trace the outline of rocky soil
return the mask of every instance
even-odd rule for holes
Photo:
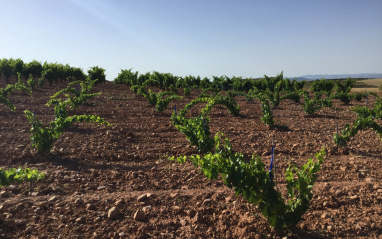
[[[0,104],[0,168],[5,169],[12,167],[28,167],[46,173],[46,179],[36,182],[0,187],[0,238],[229,238],[381,238],[382,230],[382,142],[372,130],[363,131],[356,135],[345,148],[336,149],[333,140],[337,122],[340,130],[348,123],[352,123],[357,115],[349,109],[357,105],[365,105],[366,100],[346,106],[335,100],[332,108],[325,108],[310,116],[305,115],[300,105],[288,100],[282,101],[279,107],[273,111],[277,127],[271,130],[261,122],[261,110],[259,101],[247,102],[243,98],[237,97],[242,113],[238,118],[228,114],[226,108],[216,106],[210,114],[212,134],[221,131],[230,139],[234,149],[249,157],[255,153],[260,155],[265,164],[269,166],[272,143],[276,145],[275,151],[277,186],[285,192],[284,171],[290,161],[300,165],[325,146],[328,154],[313,190],[314,197],[310,208],[297,227],[276,233],[268,224],[256,206],[249,204],[220,181],[207,180],[201,172],[190,163],[184,165],[170,164],[169,156],[191,155],[197,153],[195,147],[190,147],[186,137],[171,124],[170,117],[173,111],[170,107],[162,113],[157,112],[144,98],[136,95],[125,86],[108,83],[95,86],[93,92],[103,92],[69,114],[97,114],[113,125],[106,127],[91,123],[78,123],[60,137],[50,155],[45,156],[37,154],[30,141],[30,125],[23,110],[35,110],[36,117],[46,124],[54,119],[53,108],[45,105],[54,93],[66,87],[67,83],[58,83],[35,90],[31,97],[24,93],[14,92],[9,98],[17,108],[13,113],[4,104]],[[175,102],[178,110],[198,95],[195,90],[191,95]],[[6,87],[5,79],[0,79],[0,88]],[[196,115],[201,108],[196,107],[190,114]],[[368,102],[371,107],[375,101],[371,97]]]

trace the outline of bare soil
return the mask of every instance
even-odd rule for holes
[[[60,137],[50,155],[45,156],[37,154],[30,141],[30,125],[23,110],[35,110],[36,116],[47,125],[54,117],[52,108],[45,105],[51,95],[66,87],[68,83],[58,83],[35,90],[31,96],[15,91],[9,98],[18,109],[12,113],[4,104],[0,104],[1,139],[0,166],[4,170],[13,167],[28,167],[46,173],[46,179],[37,182],[6,186],[0,188],[0,238],[257,238],[382,238],[382,142],[372,130],[365,130],[356,135],[346,147],[337,149],[333,141],[337,122],[340,130],[348,123],[353,123],[357,115],[350,109],[356,105],[366,105],[366,100],[345,105],[335,100],[332,108],[323,108],[313,115],[307,116],[302,110],[302,106],[289,100],[283,101],[273,113],[277,127],[271,130],[261,122],[261,110],[259,101],[248,102],[238,96],[241,112],[239,117],[230,116],[225,108],[217,106],[211,111],[211,130],[213,134],[221,130],[231,141],[234,150],[241,152],[248,157],[255,153],[261,157],[265,164],[269,166],[272,143],[276,145],[275,152],[277,183],[278,188],[285,192],[284,171],[290,161],[302,165],[324,146],[328,154],[313,190],[314,195],[310,208],[296,227],[278,233],[272,229],[256,207],[249,204],[220,181],[207,180],[201,172],[189,163],[182,165],[169,163],[168,156],[192,155],[198,153],[194,147],[190,147],[186,137],[171,124],[172,105],[162,113],[157,112],[144,98],[136,95],[125,86],[108,83],[95,86],[93,92],[103,92],[69,114],[96,114],[113,125],[106,127],[91,123],[78,123]],[[197,96],[198,92],[194,91],[191,95],[175,102],[178,110]],[[0,88],[5,87],[5,80],[0,78]],[[201,106],[192,110],[191,114],[196,115]],[[368,105],[373,106],[375,99],[369,98]]]

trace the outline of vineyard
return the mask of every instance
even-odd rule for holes
[[[157,72],[142,74],[123,69],[114,82],[105,82],[103,68],[92,67],[86,75],[81,69],[57,64],[33,62],[26,64],[15,61],[9,63],[2,59],[0,83],[1,156],[0,167],[0,238],[282,238],[347,238],[351,237],[378,238],[382,232],[382,102],[380,93],[362,92],[350,93],[355,81],[347,80],[335,82],[324,80],[316,81],[308,88],[301,82],[284,79],[282,73],[274,77],[265,76],[260,80],[222,77],[210,79],[188,76],[184,78]]]

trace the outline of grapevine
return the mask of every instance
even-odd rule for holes
[[[169,103],[173,100],[182,99],[183,97],[177,95],[171,92],[161,92],[161,91],[157,93],[151,90],[150,88],[148,92],[146,92],[144,86],[136,86],[132,87],[132,90],[138,94],[146,98],[151,105],[155,107],[158,112],[161,112],[166,109]],[[169,96],[167,97],[165,99],[165,96]]]
[[[8,170],[4,170],[0,168],[0,189],[2,186],[6,186],[12,183],[20,183],[24,181],[28,181],[28,182],[40,180],[45,178],[45,174],[44,173],[40,173],[39,174],[37,170],[32,170],[28,168],[23,169],[21,168],[17,168],[19,169],[12,168]]]
[[[279,229],[290,226],[295,226],[301,219],[304,214],[309,208],[309,204],[312,197],[311,191],[316,179],[316,173],[320,171],[320,165],[324,162],[325,151],[323,150],[316,154],[317,163],[311,157],[307,163],[299,168],[292,164],[286,169],[286,180],[289,199],[286,205],[280,193],[274,187],[274,183],[271,179],[270,174],[265,168],[265,165],[257,155],[253,155],[250,161],[244,158],[242,153],[232,151],[230,143],[228,139],[222,140],[223,134],[218,132],[215,137],[215,153],[210,152],[202,156],[198,155],[188,157],[194,166],[201,169],[208,179],[217,179],[220,174],[225,185],[234,189],[237,195],[242,195],[248,202],[258,205],[261,212],[271,226]],[[177,158],[178,163],[183,163],[187,160],[183,156]],[[175,160],[172,156],[169,160]]]
[[[42,124],[35,116],[34,114],[27,110],[24,111],[24,112],[32,126],[30,131],[32,132],[31,138],[32,146],[37,148],[37,151],[40,153],[45,154],[50,152],[53,146],[54,142],[56,142],[61,134],[62,134],[76,122],[93,122],[103,124],[109,126],[110,124],[98,116],[92,115],[76,115],[68,117],[59,117],[54,120],[50,122],[49,126],[45,127]]]
[[[350,141],[351,137],[354,137],[359,131],[367,129],[373,129],[378,136],[382,139],[382,127],[373,119],[382,119],[382,98],[378,98],[372,110],[366,107],[362,107],[358,106],[358,107],[351,109],[356,112],[358,117],[355,121],[352,127],[350,124],[346,124],[340,135],[338,133],[333,136],[335,143],[339,146],[344,146]]]
[[[16,109],[10,100],[6,98],[10,95],[10,93],[14,91],[14,90],[18,90],[29,94],[32,92],[22,83],[21,79],[21,75],[19,72],[18,77],[18,82],[13,85],[9,84],[4,88],[2,89],[0,89],[0,102],[5,104],[11,111],[15,111]]]

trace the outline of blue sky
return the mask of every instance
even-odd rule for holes
[[[205,77],[219,76],[223,75],[249,77],[274,76],[284,70],[284,76],[293,77],[310,74],[331,74],[382,73],[382,0],[355,1],[351,0],[275,0],[271,1],[181,0],[62,0],[58,1],[46,0],[0,0],[0,58],[20,58],[26,62],[34,60],[61,63],[83,68],[86,72],[88,68],[97,65],[106,69],[107,80],[113,80],[122,69],[131,69],[144,73],[150,71],[169,72],[179,76],[198,75]]]

